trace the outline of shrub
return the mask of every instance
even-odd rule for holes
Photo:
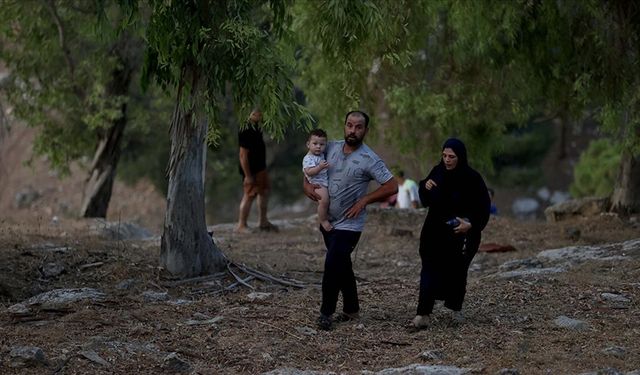
[[[582,154],[574,169],[574,180],[570,187],[570,193],[574,198],[589,196],[605,197],[611,195],[616,180],[620,162],[621,154],[621,147],[610,139],[606,139],[593,140]]]

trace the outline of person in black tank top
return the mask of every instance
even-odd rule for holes
[[[267,220],[267,212],[268,198],[270,190],[270,182],[266,166],[266,149],[261,128],[262,112],[258,109],[254,109],[251,113],[245,127],[240,130],[238,134],[239,146],[239,171],[242,177],[243,183],[243,195],[239,209],[239,219],[236,228],[236,232],[250,232],[247,222],[253,201],[256,197],[258,198],[259,218],[258,225],[260,230],[265,231],[277,231],[277,227]]]

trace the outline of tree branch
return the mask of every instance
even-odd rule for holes
[[[69,72],[72,78],[75,76],[75,64],[71,56],[71,54],[66,42],[65,29],[54,2],[53,0],[49,0],[44,2],[51,15],[56,25],[58,32],[59,43],[66,61]]]

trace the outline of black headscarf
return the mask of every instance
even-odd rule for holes
[[[466,147],[462,141],[456,138],[449,138],[444,143],[442,147],[442,151],[449,148],[454,152],[457,157],[458,161],[455,168],[451,170],[447,170],[442,159],[435,169],[434,181],[444,187],[454,184],[464,182],[470,171],[468,160]]]
[[[465,146],[463,142],[456,138],[450,138],[446,140],[442,147],[442,150],[449,148],[453,150],[456,155],[458,159],[458,163],[456,167],[468,167],[467,151]]]

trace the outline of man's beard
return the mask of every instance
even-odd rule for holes
[[[357,146],[361,145],[363,140],[356,137],[356,136],[351,135],[345,137],[345,143],[350,146],[355,147],[353,146]]]

